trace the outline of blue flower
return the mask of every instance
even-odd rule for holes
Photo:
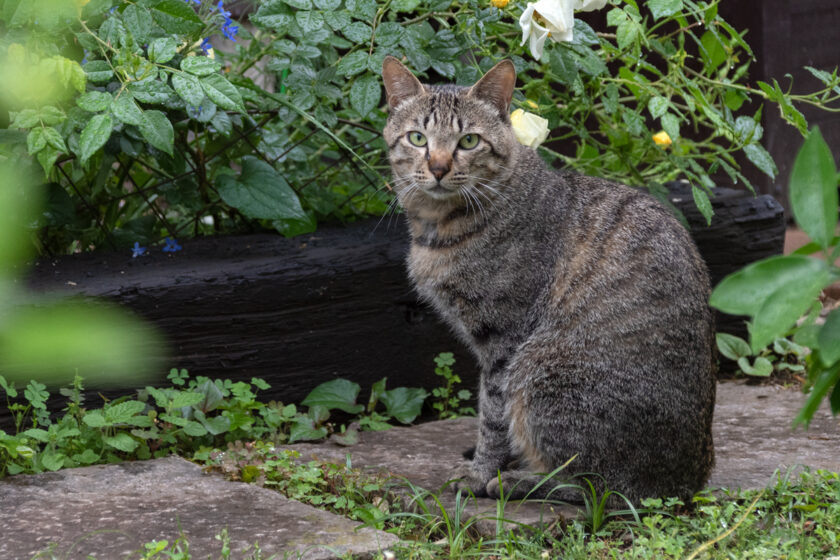
[[[135,242],[134,246],[132,249],[132,258],[135,258],[142,255],[146,253],[146,248],[144,247],[140,247],[139,242]]]
[[[224,10],[223,4],[223,0],[220,0],[217,5],[217,7],[220,13],[225,19],[226,20],[226,24],[229,24],[231,20],[230,19],[231,12],[227,11]]]
[[[165,252],[175,252],[181,250],[182,246],[178,244],[177,240],[166,236],[165,241],[165,245],[162,250]]]
[[[204,38],[200,46],[204,55],[207,55],[209,51],[213,48],[211,43],[210,42],[209,38]]]
[[[189,3],[191,1],[200,6],[201,4],[201,0],[185,0],[186,3]]]
[[[236,42],[234,36],[238,33],[239,26],[234,26],[226,25],[222,27],[222,31],[225,37],[230,40]]]

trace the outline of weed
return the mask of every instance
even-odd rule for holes
[[[461,378],[450,369],[455,363],[454,355],[450,352],[445,352],[439,354],[434,360],[436,365],[435,374],[443,378],[445,382],[444,386],[433,389],[432,394],[435,398],[432,404],[433,409],[438,411],[438,419],[454,418],[460,416],[472,416],[476,414],[474,408],[467,406],[462,406],[462,401],[468,401],[472,396],[471,391],[464,389],[456,390],[456,385],[461,383]]]

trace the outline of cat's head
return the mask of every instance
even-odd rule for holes
[[[513,64],[506,60],[499,63],[470,88],[452,85],[434,86],[423,85],[398,59],[388,56],[383,62],[383,74],[390,114],[383,134],[389,148],[389,156],[394,176],[394,187],[404,207],[409,200],[421,203],[434,201],[455,203],[494,198],[500,187],[510,176],[517,144],[509,119],[509,107],[515,85],[516,73]]]

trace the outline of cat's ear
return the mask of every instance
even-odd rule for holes
[[[468,95],[492,102],[498,109],[501,114],[506,116],[511,102],[516,81],[516,72],[513,63],[509,60],[503,60],[490,69],[479,81],[470,88]]]
[[[392,56],[386,56],[383,61],[383,65],[382,74],[386,92],[387,101],[390,108],[394,108],[404,100],[410,97],[422,94],[424,92],[424,88],[420,81],[396,58]]]

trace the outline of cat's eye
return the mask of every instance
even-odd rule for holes
[[[413,146],[422,147],[427,144],[427,140],[425,136],[421,133],[417,131],[410,131],[407,136],[409,141]]]
[[[459,141],[459,147],[463,149],[471,149],[477,146],[480,137],[476,134],[465,134]]]

